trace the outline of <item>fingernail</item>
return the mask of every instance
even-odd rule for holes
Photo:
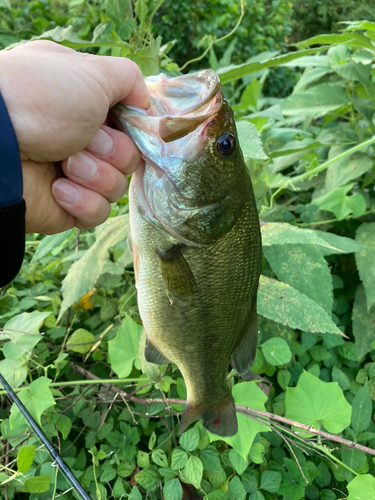
[[[109,154],[113,149],[113,140],[111,136],[101,129],[99,129],[95,136],[86,148],[90,151],[100,156],[105,156]]]
[[[94,160],[83,153],[80,152],[68,158],[67,165],[67,169],[69,173],[84,180],[87,180],[94,176],[97,172],[97,166]]]
[[[55,198],[61,201],[66,203],[73,204],[77,202],[79,198],[79,189],[62,179],[57,179],[52,186],[52,191]]]

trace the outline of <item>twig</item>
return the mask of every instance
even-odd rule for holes
[[[284,423],[308,432],[308,433],[317,435],[329,440],[339,443],[352,449],[356,449],[375,456],[375,450],[343,438],[339,436],[316,429],[312,426],[305,425],[300,423],[272,413],[240,405],[236,405],[236,412],[248,416],[255,415]],[[178,398],[145,398],[145,399],[129,395],[117,387],[113,384],[102,384],[109,386],[110,390],[116,393],[122,393],[124,398],[128,401],[140,404],[147,405],[158,403],[166,404],[164,403],[185,405],[186,401]],[[88,379],[98,381],[98,383],[102,383],[100,379],[83,368],[71,362],[71,367],[72,369]]]
[[[296,462],[302,476],[306,483],[307,485],[309,482],[305,476],[302,468],[292,448],[290,442],[289,444],[290,439],[282,434],[281,432],[274,428],[273,430],[282,438],[288,447],[290,451],[294,458],[295,462]]]

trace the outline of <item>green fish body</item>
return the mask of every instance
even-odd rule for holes
[[[232,436],[238,431],[234,402],[226,380],[230,362],[240,375],[248,371],[254,358],[257,341],[256,297],[261,263],[261,241],[259,223],[251,181],[237,140],[233,114],[227,101],[223,98],[218,78],[214,71],[209,70],[195,74],[172,78],[162,75],[145,79],[152,97],[152,107],[147,111],[117,105],[113,112],[119,127],[131,136],[146,162],[132,177],[129,196],[131,235],[140,314],[147,334],[145,356],[148,361],[160,364],[171,362],[177,364],[187,386],[187,402],[180,424],[181,433],[193,422],[202,418],[204,427],[219,436]]]

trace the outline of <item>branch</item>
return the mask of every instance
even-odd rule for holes
[[[316,429],[312,426],[309,426],[286,418],[275,414],[244,406],[236,405],[236,411],[239,413],[249,417],[256,415],[263,418],[281,422],[303,430],[311,434],[317,435],[329,440],[339,443],[352,449],[356,449],[375,456],[375,450],[343,438],[339,436]],[[130,395],[120,389],[113,384],[102,384],[100,379],[88,371],[72,362],[71,364],[71,368],[85,377],[91,380],[96,381],[100,384],[109,388],[112,392],[117,393],[126,400],[134,403],[146,405],[157,403],[168,404],[178,404],[185,405],[186,401],[181,399],[173,398],[142,398]],[[297,437],[300,437],[298,433],[294,432]],[[267,425],[266,421],[263,425]]]

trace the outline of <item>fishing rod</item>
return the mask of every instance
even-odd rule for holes
[[[84,489],[69,467],[57,451],[52,443],[48,439],[44,433],[39,427],[31,415],[10,386],[0,372],[0,382],[7,392],[8,396],[17,406],[28,422],[34,432],[45,446],[52,457],[58,465],[66,478],[75,490],[75,491],[81,500],[92,500],[88,493]]]

